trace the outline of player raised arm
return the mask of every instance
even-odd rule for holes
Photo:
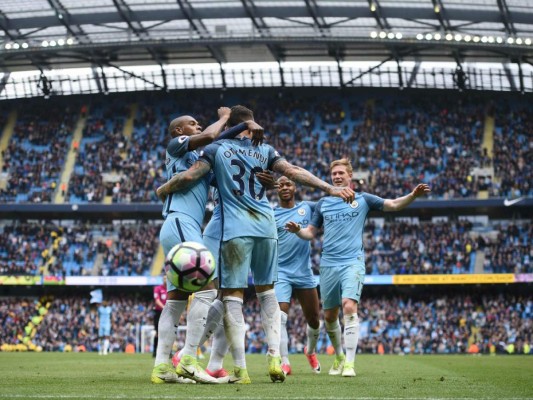
[[[202,131],[202,128],[196,119],[188,115],[181,116],[171,121],[168,128],[169,133],[172,138],[167,147],[168,153],[172,156],[177,157],[181,156],[184,150],[182,145],[185,140],[185,137],[189,137],[186,150],[191,151],[211,143],[218,138],[221,131],[228,121],[230,109],[226,107],[220,107],[218,111],[219,120]],[[246,128],[244,127],[239,133]]]
[[[254,146],[257,146],[263,143],[264,135],[264,131],[263,127],[258,124],[253,120],[249,120],[244,122],[245,125],[246,123],[246,129],[250,135],[250,138]],[[228,131],[232,129],[230,127],[230,129]]]
[[[388,212],[392,212],[401,210],[405,208],[410,204],[417,198],[425,195],[431,192],[430,187],[426,184],[418,184],[412,192],[405,196],[400,197],[395,199],[385,199],[383,206],[383,211]]]
[[[190,137],[188,149],[191,151],[209,144],[216,140],[219,135],[226,124],[230,114],[230,108],[226,107],[220,107],[217,112],[218,112],[219,120],[216,122],[210,125],[201,133],[197,135],[193,135]]]
[[[302,228],[300,224],[295,222],[291,221],[285,225],[285,230],[290,231],[288,232],[294,233],[301,239],[310,241],[317,235],[318,231],[317,227],[313,225],[309,225],[305,228]]]
[[[186,188],[192,185],[206,175],[210,171],[211,167],[205,162],[197,161],[186,171],[184,171],[173,176],[169,181],[157,188],[156,192],[158,196],[163,202],[169,194]]]
[[[345,202],[350,203],[354,200],[355,193],[350,187],[335,187],[325,182],[306,170],[300,167],[291,164],[284,159],[279,159],[272,167],[273,170],[285,176],[294,181],[306,186],[322,190],[331,196],[342,198]]]

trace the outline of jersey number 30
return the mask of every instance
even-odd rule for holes
[[[241,160],[235,159],[231,159],[231,166],[236,166],[239,170],[237,173],[232,175],[232,179],[239,185],[239,190],[234,192],[240,196],[244,195],[245,191],[245,182],[243,179],[246,173],[246,168],[244,164]],[[256,173],[263,172],[263,169],[260,167],[253,167],[250,171],[248,182],[248,192],[250,196],[256,199],[261,199],[264,195],[265,189],[262,185],[260,192],[258,193],[255,192],[255,177]]]

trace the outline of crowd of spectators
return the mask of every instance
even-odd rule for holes
[[[89,304],[89,299],[62,297],[54,300],[35,337],[34,343],[40,346],[46,351],[64,351],[66,346],[70,344],[72,351],[98,351],[97,306]],[[112,296],[107,299],[113,310],[112,315],[112,334],[110,338],[110,351],[124,352],[127,344],[135,344],[137,330],[140,326],[153,323],[151,314],[150,301],[132,296]]]
[[[515,198],[522,196],[533,196],[533,166],[531,162],[533,147],[533,118],[531,114],[531,110],[524,107],[510,107],[506,105],[497,114],[495,121],[497,127],[494,133],[494,162],[495,176],[502,182],[498,185],[494,185],[491,191],[492,196],[503,196]]]
[[[54,232],[54,227],[50,225],[21,222],[10,225],[6,225],[0,226],[0,275],[38,275],[42,270],[47,252],[53,242],[52,232]]]
[[[158,236],[161,225],[144,223],[137,223],[135,224],[127,224],[121,225],[116,228],[117,238],[112,245],[103,247],[103,258],[102,275],[124,276],[139,275],[148,275],[155,255],[159,245]]]
[[[47,103],[46,106],[34,104],[20,112],[13,134],[7,148],[2,155],[3,164],[1,170],[9,175],[6,188],[0,190],[0,201],[5,202],[16,202],[19,195],[18,201],[23,202],[27,201],[36,203],[52,201],[52,197],[57,186],[72,136],[74,124],[77,116],[75,107]]]
[[[11,224],[0,225],[0,275],[38,275],[42,274],[61,277],[76,275],[133,276],[149,274],[159,244],[158,237],[160,225],[137,221],[133,223],[97,223],[81,222],[60,226],[43,221],[41,222],[15,222]],[[102,261],[97,262],[99,254]]]
[[[477,271],[491,273],[532,273],[533,269],[532,225],[527,221],[499,221],[482,226],[482,232],[476,230],[473,223],[467,219],[459,220],[426,221],[398,219],[383,220],[370,218],[366,223],[364,235],[367,275],[429,274],[462,274],[475,272],[475,258],[479,251],[484,254]],[[122,223],[99,223],[81,222],[60,226],[44,222],[18,222],[0,225],[0,275],[37,275],[42,273],[55,276],[85,275],[92,274],[108,276],[140,276],[149,274],[159,245],[158,236],[160,225],[159,221],[142,221]],[[319,273],[322,238],[319,234],[312,242],[312,266],[315,274]]]
[[[24,344],[24,337],[32,334],[34,326],[29,324],[32,320],[37,323],[42,321],[42,314],[38,312],[42,307],[41,302],[36,298],[6,297],[0,297],[0,351],[6,345],[20,345]]]
[[[494,228],[497,233],[497,240],[483,240],[482,243],[485,254],[484,268],[484,272],[501,273],[529,273],[533,272],[533,248],[531,244],[533,236],[533,226],[530,222],[522,224],[517,224],[511,223],[506,226],[498,224]]]
[[[104,182],[104,173],[119,173],[122,166],[126,143],[126,139],[123,133],[124,123],[128,110],[122,104],[112,103],[106,106],[102,105],[94,105],[93,110],[87,120],[86,126],[84,130],[83,139],[79,146],[75,167],[69,183],[67,198],[73,195],[81,202],[102,202],[105,196],[110,194],[113,182]]]
[[[423,300],[414,300],[406,297],[384,298],[363,298],[359,310],[360,318],[367,325],[365,334],[360,336],[360,351],[366,353],[404,354],[453,353],[484,353],[511,352],[531,354],[531,345],[533,337],[533,299],[530,295],[525,297],[496,295],[487,296],[449,295]]]
[[[394,198],[405,194],[421,181],[429,183],[434,190],[431,196],[445,199],[475,196],[479,190],[478,181],[471,174],[472,168],[490,165],[490,156],[482,148],[484,109],[465,99],[437,99],[433,102],[423,102],[413,98],[408,98],[401,102],[395,99],[358,104],[348,99],[340,99],[332,114],[338,118],[328,119],[321,117],[330,114],[319,108],[313,110],[314,118],[309,128],[304,127],[310,119],[302,110],[297,110],[278,127],[287,135],[283,138],[275,137],[275,146],[281,150],[291,149],[289,159],[316,173],[324,179],[329,179],[328,166],[332,160],[342,157],[351,158],[354,169],[367,172],[367,190],[383,197]],[[295,135],[297,140],[290,140]]]
[[[367,240],[365,244],[367,273],[372,274],[436,274],[469,273],[471,265],[471,257],[477,248],[477,242],[471,238],[470,233],[473,224],[468,219],[455,222],[424,222],[420,223],[398,222],[389,221],[379,228],[371,219],[366,225]]]
[[[359,309],[359,316],[361,323],[358,352],[378,354],[441,354],[464,353],[522,353],[531,354],[533,319],[533,297],[517,297],[509,298],[497,295],[476,297],[461,295],[440,296],[433,299],[418,300],[407,297],[376,297],[370,298],[363,295]],[[257,315],[258,305],[256,300],[246,305],[245,316],[247,327],[246,343],[248,353],[266,353],[266,343],[260,320]],[[306,342],[306,324],[301,307],[297,304],[293,304],[288,315],[289,351],[293,353],[302,353]],[[322,325],[317,348],[318,353],[332,353],[332,347]]]
[[[151,105],[144,105],[138,112],[134,124],[134,129],[131,140],[126,143],[126,156],[122,164],[120,180],[113,189],[112,203],[159,202],[154,190],[166,181],[166,171],[164,167],[165,139],[167,135],[167,126],[168,122],[158,117],[156,110]]]
[[[514,223],[510,221],[494,223],[483,226],[483,231],[479,232],[474,229],[473,223],[468,220],[449,220],[432,222],[426,221],[417,221],[387,220],[379,226],[373,218],[366,221],[364,233],[364,240],[366,260],[366,273],[370,275],[437,274],[463,274],[475,272],[475,258],[478,250],[484,253],[483,268],[477,272],[498,273],[533,273],[533,246],[531,246],[532,228],[529,222]],[[320,256],[322,248],[322,238],[320,234],[312,242],[312,265],[315,275],[319,273]]]
[[[384,96],[368,99],[343,93],[326,93],[319,99],[307,92],[287,91],[272,101],[276,94],[270,92],[247,93],[245,103],[255,111],[257,121],[266,127],[268,141],[292,162],[311,171],[324,179],[329,179],[328,166],[333,159],[349,157],[355,169],[365,176],[365,189],[382,197],[397,197],[405,194],[416,184],[422,181],[432,186],[432,198],[446,199],[476,197],[480,191],[487,191],[490,196],[519,196],[532,194],[531,165],[527,162],[530,151],[533,125],[529,110],[504,99],[496,105],[474,95],[459,95],[453,98],[436,94],[430,103],[419,96]],[[198,93],[190,93],[182,98],[166,99],[151,93],[140,99],[131,137],[125,137],[123,130],[129,111],[123,102],[113,100],[92,106],[77,157],[75,172],[71,177],[68,193],[81,202],[101,202],[105,196],[111,196],[114,203],[143,202],[158,202],[153,190],[167,178],[164,168],[164,148],[169,120],[180,114],[191,114],[205,127],[216,120],[216,108],[224,103],[233,104],[242,102],[242,95],[233,94],[222,100]],[[50,201],[64,158],[75,114],[68,109],[64,112],[50,112],[47,107],[46,112],[20,117],[15,134],[4,157],[4,170],[9,171],[10,183],[0,196],[13,202],[17,193],[31,193],[30,201]],[[487,115],[495,115],[494,150],[491,155],[483,141],[484,123]],[[474,168],[494,167],[494,176],[474,174]],[[322,194],[307,189],[304,193],[305,199],[315,199]],[[21,146],[28,139],[33,145],[44,145],[46,150]],[[101,174],[116,175],[112,179]]]
[[[420,298],[404,296],[363,296],[359,307],[360,325],[359,353],[388,354],[515,353],[531,354],[531,344],[533,328],[533,298],[529,296],[520,296],[451,294]],[[97,341],[96,306],[90,305],[88,298],[62,296],[52,300],[48,311],[38,325],[32,342],[46,351],[98,351]],[[154,324],[150,300],[133,295],[116,295],[108,299],[113,308],[111,344],[112,351],[124,352],[127,344],[134,344],[140,326]],[[0,299],[0,314],[1,344],[16,344],[21,342],[26,326],[38,308],[38,300],[14,298]],[[244,314],[246,329],[246,349],[248,353],[266,353],[265,335],[261,323],[259,303],[255,297],[244,303]],[[294,302],[288,315],[289,349],[290,353],[302,353],[306,342],[306,323],[300,306]],[[318,353],[331,353],[332,349],[325,330],[322,325],[317,349]],[[183,336],[182,331],[177,342],[177,347],[183,346]]]

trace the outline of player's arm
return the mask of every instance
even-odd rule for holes
[[[412,192],[405,196],[400,197],[395,199],[385,199],[383,205],[383,211],[390,212],[398,211],[404,209],[409,205],[417,198],[427,194],[431,192],[431,190],[427,184],[418,184]]]
[[[219,137],[215,140],[229,139],[233,139],[238,135],[246,130],[251,134],[251,139],[254,146],[260,145],[263,141],[264,135],[264,128],[252,120],[248,120],[228,129],[221,133]]]
[[[310,241],[317,235],[318,231],[317,227],[313,225],[309,224],[306,228],[302,228],[300,224],[295,222],[291,221],[285,225],[285,229],[291,233],[295,233],[301,239]]]
[[[273,164],[272,168],[274,171],[279,173],[294,181],[306,186],[322,190],[331,196],[339,197],[343,199],[345,202],[350,203],[353,201],[355,194],[351,188],[347,187],[336,187],[329,184],[318,178],[306,170],[300,167],[291,164],[281,157],[280,159]]]
[[[191,151],[207,145],[215,141],[221,132],[223,128],[226,124],[229,118],[231,110],[227,107],[219,107],[218,112],[219,120],[216,122],[208,126],[201,134],[195,135],[190,136],[188,146],[188,150]]]
[[[207,128],[201,134],[190,136],[188,147],[188,150],[193,150],[207,145],[217,140],[228,139],[232,139],[244,131],[248,130],[252,136],[252,141],[254,145],[258,145],[262,143],[264,135],[264,129],[253,120],[249,120],[228,129],[222,132],[221,131],[226,124],[230,114],[230,109],[226,107],[222,107],[218,109],[219,120]]]
[[[263,172],[259,172],[255,174],[255,175],[260,183],[268,190],[277,189],[279,186],[277,182],[269,171],[265,170]]]
[[[182,190],[192,185],[206,175],[211,169],[210,165],[201,161],[197,161],[186,171],[184,171],[173,176],[169,181],[157,188],[156,190],[158,197],[164,201],[169,194],[178,191]]]

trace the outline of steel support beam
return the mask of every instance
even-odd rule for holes
[[[2,93],[5,88],[6,85],[9,79],[11,73],[7,72],[6,71],[0,80],[0,94]]]
[[[447,15],[447,11],[444,8],[443,4],[441,0],[432,0],[435,15],[441,27],[444,31],[449,32],[453,30],[453,28]]]
[[[57,17],[67,30],[78,42],[83,43],[90,43],[91,41],[84,31],[78,25],[72,24],[71,20],[71,16],[66,9],[62,5],[59,0],[48,0],[48,2],[55,12]]]
[[[181,11],[189,23],[192,29],[202,38],[210,38],[210,34],[206,27],[200,19],[196,20],[192,16],[194,12],[193,8],[187,0],[177,0],[177,4],[179,5]],[[220,64],[226,62],[226,59],[223,53],[216,47],[208,45],[206,47],[212,55],[215,60]]]
[[[521,94],[525,94],[525,90],[524,79],[521,62],[519,59],[517,62],[519,74],[519,78],[520,92]]]
[[[4,15],[0,9],[0,28],[4,31],[6,35],[10,40],[15,41],[19,40],[23,36],[18,30],[11,27],[11,21]],[[46,67],[46,63],[40,60],[32,54],[28,54],[27,58],[30,62],[32,64],[38,69],[42,72],[44,67]]]
[[[319,32],[322,37],[329,36],[329,28],[328,28],[324,18],[319,14],[318,7],[315,0],[305,0],[306,8],[308,12],[311,16],[314,22],[315,29]]]
[[[255,6],[251,0],[241,0],[241,2],[247,15],[251,20],[253,25],[258,31],[261,37],[265,37],[270,36],[269,28],[261,17],[257,17],[255,10]],[[278,45],[271,44],[267,44],[268,49],[274,58],[278,63],[284,60],[284,52],[282,48]]]
[[[391,27],[387,21],[383,16],[381,11],[381,7],[378,0],[367,0],[371,11],[372,15],[376,21],[379,26],[381,30],[389,30],[392,28]]]
[[[419,70],[420,69],[421,61],[417,60],[414,66],[408,81],[407,86],[409,88],[411,88],[413,84],[414,83]]]
[[[355,81],[379,68],[386,63],[394,59],[394,57],[392,56],[382,61],[378,64],[374,66],[363,72],[357,76],[345,83],[345,86],[352,85]]]
[[[103,87],[101,83],[100,78],[98,74],[97,68],[98,67],[94,66],[90,69],[92,70],[93,77],[97,85],[98,89],[100,93],[103,93],[104,91]]]
[[[512,91],[518,91],[518,89],[514,80],[511,72],[508,65],[504,63],[502,63],[502,66],[505,72],[505,74],[508,80]],[[520,68],[519,72],[521,70]]]
[[[517,34],[517,32],[511,19],[509,9],[506,0],[497,0],[498,7],[500,11],[502,23],[503,23],[505,30],[508,35],[513,35],[513,36]]]

